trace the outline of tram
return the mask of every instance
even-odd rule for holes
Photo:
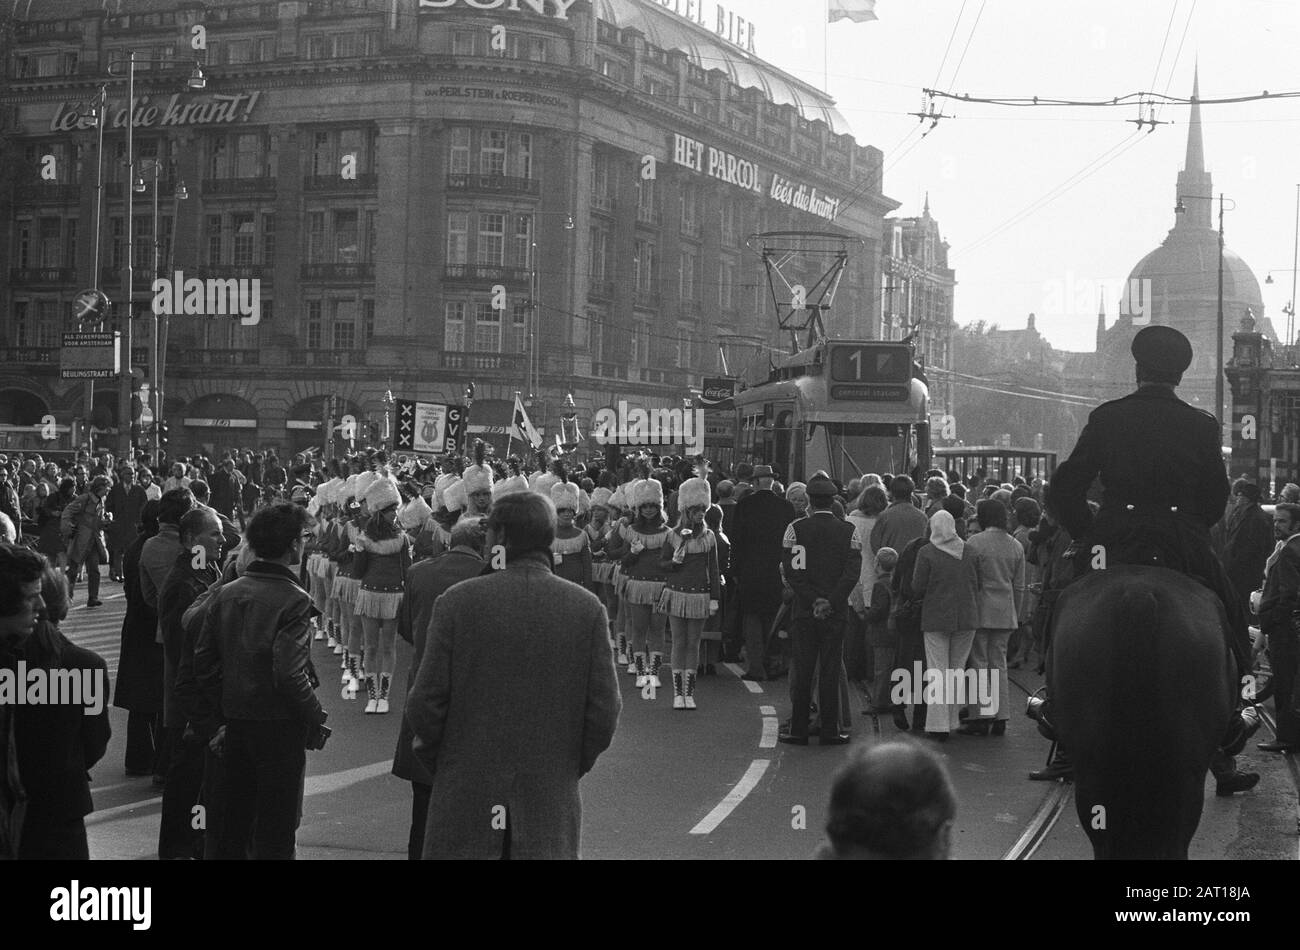
[[[982,469],[988,479],[1008,484],[1017,474],[1032,482],[1036,477],[1050,481],[1057,464],[1058,452],[1051,450],[990,446],[960,446],[938,448],[934,452],[936,466],[946,472],[952,470],[964,476],[971,475]]]
[[[930,462],[929,392],[924,376],[915,363],[911,342],[824,340],[784,357],[774,366],[768,380],[736,394],[732,401],[735,418],[734,459],[771,465],[784,481],[804,481],[820,469],[842,482],[870,473],[925,471]]]

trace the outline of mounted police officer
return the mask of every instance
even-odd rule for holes
[[[1223,517],[1230,487],[1221,453],[1221,429],[1216,417],[1179,399],[1174,391],[1193,358],[1192,346],[1184,334],[1167,325],[1152,325],[1139,331],[1130,348],[1136,363],[1137,391],[1094,409],[1069,459],[1059,466],[1050,484],[1048,504],[1074,541],[1070,551],[1077,577],[1091,568],[1092,552],[1100,545],[1108,564],[1143,564],[1163,566],[1193,577],[1219,595],[1228,621],[1224,634],[1242,675],[1250,670],[1250,644],[1244,607],[1211,545],[1210,528]],[[1236,714],[1224,746],[1230,753],[1243,742],[1248,728]],[[1087,503],[1087,493],[1098,476],[1103,490],[1100,511],[1093,517]]]

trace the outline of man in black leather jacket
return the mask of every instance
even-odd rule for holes
[[[198,732],[214,735],[213,748],[226,758],[229,802],[215,856],[221,859],[243,859],[251,831],[255,859],[293,859],[307,748],[319,748],[326,714],[313,692],[318,683],[310,658],[310,619],[313,609],[309,594],[297,583],[297,570],[308,534],[310,518],[300,506],[280,503],[259,510],[248,526],[247,540],[256,558],[240,578],[227,584],[213,595],[195,648],[194,671],[200,694]],[[212,728],[219,719],[225,726]]]

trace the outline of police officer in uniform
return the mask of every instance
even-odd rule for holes
[[[1139,331],[1130,348],[1136,362],[1137,391],[1094,409],[1069,459],[1059,466],[1051,482],[1048,503],[1074,541],[1071,552],[1077,575],[1087,571],[1093,546],[1104,546],[1108,563],[1159,564],[1194,577],[1221,597],[1228,620],[1226,637],[1241,674],[1250,671],[1250,646],[1245,609],[1211,546],[1210,528],[1223,517],[1231,486],[1221,457],[1221,430],[1216,417],[1179,399],[1174,391],[1193,359],[1192,345],[1182,333],[1170,326],[1152,325]],[[1224,747],[1235,752],[1254,729],[1235,714]],[[1086,495],[1095,477],[1100,477],[1103,494],[1099,512],[1092,518]],[[1221,791],[1234,772],[1229,760],[1214,763]]]

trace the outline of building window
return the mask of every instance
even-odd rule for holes
[[[590,352],[593,362],[604,362],[604,348],[605,331],[603,315],[598,311],[588,311],[588,335]]]
[[[528,60],[536,62],[547,62],[547,42],[545,38],[539,37],[528,37]]]
[[[681,232],[689,236],[700,236],[700,227],[698,215],[698,188],[693,184],[686,183],[682,186],[680,194],[681,216]]]
[[[321,349],[321,341],[322,305],[320,300],[308,300],[305,305],[303,319],[304,326],[303,339],[304,345],[310,349]]]
[[[61,318],[63,307],[58,301],[47,300],[38,302],[37,306],[39,315],[37,346],[42,348],[59,346],[61,342],[62,323]]]
[[[357,344],[356,333],[356,314],[357,306],[355,300],[335,300],[332,330],[333,338],[333,349],[338,350],[348,350],[355,349]]]
[[[608,245],[608,232],[594,227],[591,231],[591,251],[589,272],[591,281],[604,281],[606,277],[606,265]]]
[[[227,136],[222,135],[209,137],[209,152],[208,175],[209,179],[219,179],[228,177],[228,161]]]
[[[342,161],[345,156],[353,156],[353,165],[358,175],[370,173],[375,170],[374,153],[375,141],[374,130],[367,127],[351,128],[317,131],[312,136],[312,176],[317,177],[336,177],[342,175]]]
[[[657,282],[657,247],[653,242],[645,241],[636,241],[634,247],[633,269],[634,287],[636,291],[644,293],[655,291]]]
[[[45,268],[57,267],[62,265],[62,245],[61,222],[59,218],[40,218],[39,231],[39,255],[38,266]]]
[[[456,56],[475,56],[476,38],[477,34],[472,31],[457,31],[453,34],[452,53]]]
[[[77,267],[77,237],[78,223],[76,219],[69,219],[64,222],[63,263],[65,267],[73,268]]]
[[[110,255],[112,269],[116,271],[122,268],[124,259],[123,255],[125,244],[125,230],[124,219],[120,217],[112,217],[110,221],[111,250]],[[218,243],[219,241],[219,217],[218,220]]]
[[[479,224],[477,254],[477,264],[498,267],[504,266],[505,238],[505,227],[506,215],[502,213],[492,213],[484,212],[479,214]]]
[[[729,310],[733,309],[734,300],[735,274],[736,265],[733,261],[725,259],[720,262],[719,275],[719,307],[724,310]]]
[[[269,268],[275,264],[276,238],[276,215],[272,212],[263,212],[262,219],[263,244],[262,249],[263,253],[262,258],[263,265]]]
[[[468,247],[469,213],[462,211],[454,211],[448,213],[446,265],[457,266],[468,264]]]
[[[696,300],[698,257],[692,250],[682,250],[680,265],[679,290],[681,300]]]
[[[470,147],[471,131],[468,127],[460,126],[451,129],[450,142],[451,140],[450,169],[451,174],[468,174],[470,170]]]
[[[630,340],[630,362],[632,366],[641,367],[649,365],[649,346],[650,332],[649,323],[637,319],[633,324]]]
[[[514,259],[518,267],[530,270],[534,267],[532,248],[533,216],[528,214],[518,215],[516,220],[515,241],[515,255]]]
[[[307,255],[308,262],[313,264],[326,262],[325,224],[325,212],[313,211],[307,213],[308,223],[307,234],[308,238]]]
[[[134,233],[133,237],[135,248],[133,267],[136,271],[152,274],[155,248],[154,243],[153,225],[154,221],[151,215],[141,215],[134,218]]]
[[[367,348],[372,344],[375,334],[375,301],[371,299],[362,300],[362,320],[364,328],[364,344]]]
[[[737,232],[738,206],[736,201],[732,199],[723,199],[721,206],[720,215],[721,219],[720,226],[722,243],[726,246],[737,246]]]
[[[676,367],[685,370],[691,368],[691,331],[689,326],[680,324],[679,323],[675,340],[675,349]]]
[[[334,211],[334,262],[349,264],[357,263],[360,259],[359,237],[357,227],[357,211]]]
[[[207,252],[207,264],[212,265],[221,265],[223,261],[222,230],[222,221],[220,215],[211,215],[206,218]]]
[[[503,130],[490,129],[483,131],[480,154],[480,174],[488,176],[503,176],[505,172],[507,145],[507,133]]]
[[[456,352],[465,352],[465,316],[466,304],[462,302],[448,302],[445,307],[444,332],[444,350]]]
[[[32,338],[33,330],[30,320],[29,302],[23,301],[18,301],[13,304],[11,327],[11,335],[16,346],[29,346],[34,345]]]
[[[502,335],[501,312],[493,309],[491,303],[478,303],[476,307],[474,333],[474,352],[500,353],[502,349]]]
[[[31,266],[32,231],[32,220],[22,220],[17,223],[16,230],[16,263],[19,268],[27,268]]]
[[[238,213],[232,215],[232,225],[233,245],[232,264],[239,266],[247,266],[252,265],[254,260],[255,228],[254,215],[250,213],[244,214]]]
[[[598,152],[592,155],[591,190],[591,201],[593,209],[609,211],[612,206],[611,186],[615,177],[610,165],[609,156]]]
[[[234,178],[252,178],[261,177],[263,172],[263,140],[261,134],[243,134],[235,136],[235,161]]]
[[[638,220],[652,224],[657,223],[658,212],[657,207],[656,180],[639,178],[638,183]]]
[[[513,308],[510,332],[509,352],[520,354],[527,352],[528,344],[528,306],[517,305]]]
[[[516,177],[527,179],[532,179],[532,135],[527,133],[522,133],[517,136],[516,145],[515,161]]]

